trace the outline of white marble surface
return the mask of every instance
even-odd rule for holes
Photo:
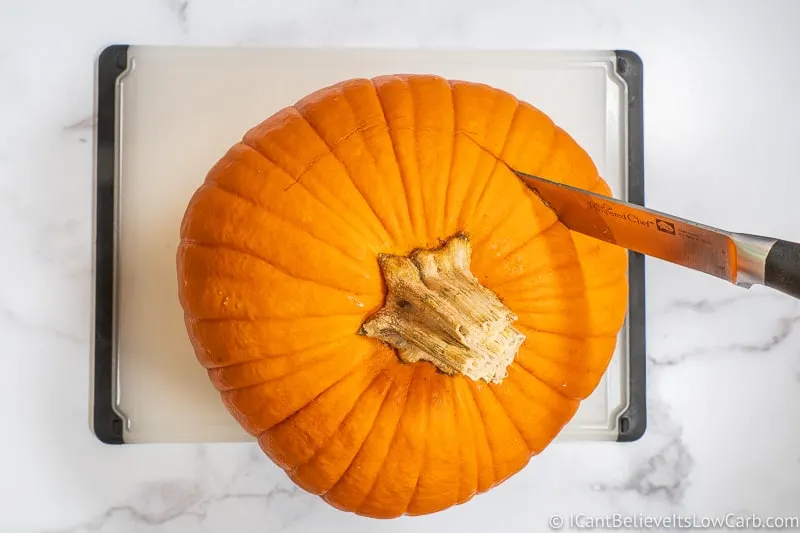
[[[766,290],[744,291],[705,276],[648,260],[649,429],[637,444],[566,443],[553,446],[514,479],[465,505],[431,517],[376,522],[341,513],[297,489],[251,445],[110,447],[100,444],[88,430],[92,169],[93,58],[108,43],[239,45],[304,45],[559,48],[623,47],[637,50],[645,61],[646,183],[648,205],[724,227],[800,240],[798,145],[800,141],[800,1],[613,2],[451,1],[376,2],[229,2],[193,0],[4,1],[0,3],[0,271],[0,400],[0,533],[59,532],[152,532],[449,531],[547,531],[548,517],[556,513],[667,515],[677,513],[708,517],[754,513],[760,517],[800,515],[800,304]]]

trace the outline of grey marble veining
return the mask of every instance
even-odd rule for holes
[[[689,301],[680,300],[672,303],[667,313],[699,325],[708,320],[719,321],[729,314],[744,318],[765,301],[774,303],[768,307],[772,310],[779,306],[784,310],[777,316],[771,317],[769,327],[752,330],[745,330],[748,334],[746,339],[726,341],[720,344],[695,346],[679,352],[663,352],[656,350],[647,355],[651,365],[672,366],[692,358],[708,356],[723,356],[730,353],[749,354],[768,354],[790,341],[800,323],[800,302],[793,301],[776,294],[764,291],[754,294],[745,292],[736,296],[714,301],[707,300]],[[670,322],[670,327],[675,326]]]
[[[0,238],[4,244],[0,259],[1,419],[4,423],[0,463],[0,533],[366,532],[381,531],[546,531],[551,515],[688,514],[706,517],[753,513],[761,517],[800,515],[800,304],[766,290],[745,291],[659,262],[648,261],[648,431],[637,443],[559,443],[549,448],[520,474],[465,505],[425,518],[373,521],[342,513],[297,488],[252,445],[167,445],[118,448],[100,445],[88,429],[93,99],[93,58],[112,41],[156,44],[544,48],[631,48],[645,61],[646,187],[648,205],[723,227],[800,240],[796,201],[800,194],[795,154],[800,132],[800,64],[796,59],[800,2],[671,2],[668,7],[633,1],[573,2],[542,1],[448,2],[413,1],[406,4],[358,1],[231,4],[214,0],[154,0],[142,3],[82,0],[74,2],[5,2],[0,19]]]
[[[286,528],[301,520],[311,506],[316,505],[316,499],[305,493],[286,480],[270,474],[271,467],[264,462],[255,447],[250,446],[238,453],[231,469],[216,471],[210,466],[204,447],[197,446],[200,466],[192,477],[156,480],[140,484],[135,491],[121,501],[86,521],[69,527],[43,530],[49,533],[86,533],[96,531],[140,530],[147,531],[163,527],[170,531],[188,531],[205,530],[228,519],[228,513],[239,513],[243,507],[248,515],[265,514],[265,518],[271,517],[269,530],[275,531]]]

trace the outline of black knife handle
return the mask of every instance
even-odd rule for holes
[[[771,248],[765,260],[764,281],[766,286],[794,297],[800,299],[800,244],[783,240],[777,240]]]

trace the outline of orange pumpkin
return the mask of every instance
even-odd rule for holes
[[[466,501],[514,475],[553,440],[600,381],[612,354],[627,308],[627,256],[625,250],[569,231],[508,167],[608,195],[611,191],[584,150],[540,110],[495,87],[426,75],[407,75],[349,80],[315,92],[254,127],[218,161],[190,201],[181,228],[178,255],[179,296],[192,346],[229,411],[296,484],[342,510],[379,518],[432,513]]]

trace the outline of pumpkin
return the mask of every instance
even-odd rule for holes
[[[189,202],[181,226],[177,262],[179,297],[192,347],[229,412],[298,486],[342,510],[377,518],[430,514],[464,502],[510,478],[547,447],[598,384],[612,356],[627,309],[627,258],[625,250],[570,231],[510,168],[609,195],[610,190],[586,152],[543,112],[497,87],[427,75],[394,75],[367,79],[352,79],[318,90],[253,127],[217,161]]]

